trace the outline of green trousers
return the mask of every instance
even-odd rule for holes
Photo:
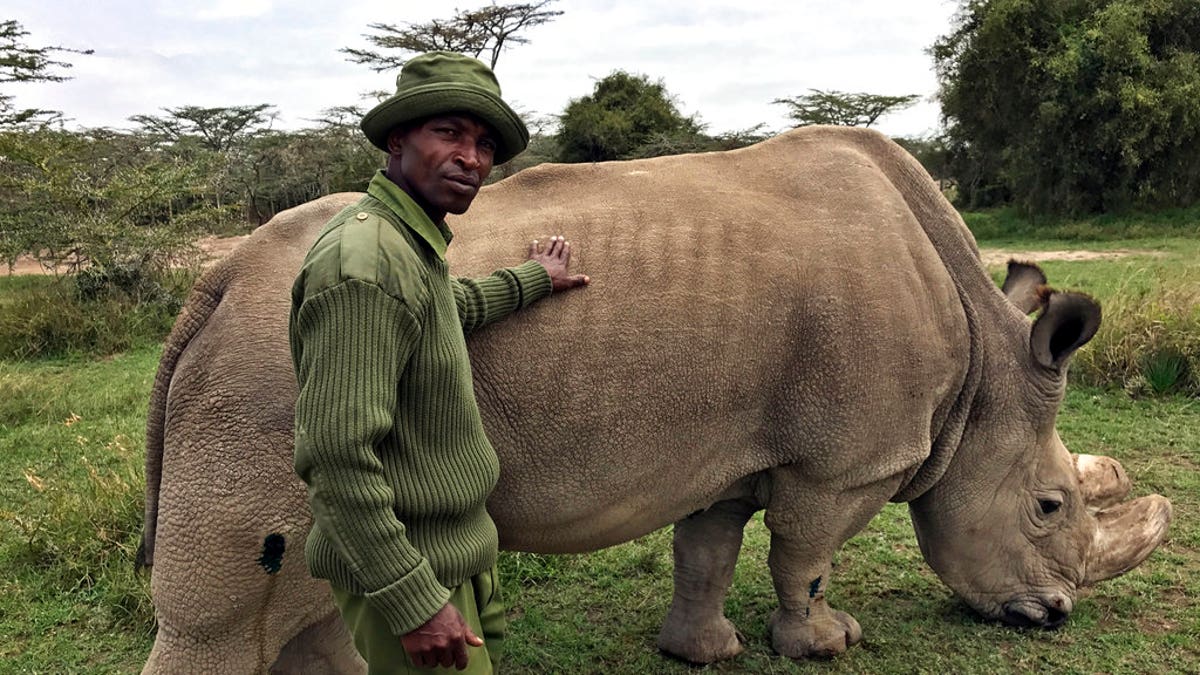
[[[399,637],[391,633],[384,618],[372,608],[364,597],[333,588],[334,599],[345,623],[353,636],[356,649],[367,662],[369,675],[391,675],[441,673],[464,673],[468,675],[490,675],[496,672],[499,658],[501,654],[505,628],[504,610],[499,597],[496,567],[471,578],[453,590],[450,601],[460,612],[474,633],[484,640],[484,645],[480,647],[468,646],[468,665],[465,671],[458,671],[451,667],[418,668],[404,649]]]

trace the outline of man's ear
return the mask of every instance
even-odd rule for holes
[[[401,154],[404,139],[406,135],[407,129],[402,127],[397,127],[390,131],[387,140],[387,149],[390,154],[397,155]]]

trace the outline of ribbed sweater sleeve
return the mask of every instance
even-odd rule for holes
[[[417,345],[422,327],[406,305],[371,282],[349,279],[305,299],[297,311],[295,329],[302,346],[297,367],[300,390],[296,406],[296,470],[307,485],[316,525],[329,540],[366,592],[367,600],[384,615],[395,635],[405,634],[424,623],[446,603],[451,593],[439,583],[427,559],[407,540],[405,526],[394,514],[394,496],[377,451],[377,445],[392,430],[399,374]]]
[[[552,287],[549,275],[540,263],[530,260],[518,266],[498,270],[489,276],[475,279],[465,278],[451,278],[451,284],[464,334],[468,334],[477,329],[506,317],[510,314],[550,294]]]

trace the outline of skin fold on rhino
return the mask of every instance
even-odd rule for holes
[[[942,579],[984,617],[1030,626],[1057,626],[1067,617],[1081,588],[1134,568],[1163,540],[1171,504],[1157,494],[1126,502],[1130,481],[1114,459],[1069,454],[1053,429],[1070,355],[1094,335],[1100,308],[1086,296],[1051,291],[1037,267],[1013,263],[1004,293],[993,284],[962,221],[916,162],[882,135],[859,129],[805,128],[732,152],[611,163],[535,166],[482,191],[468,216],[451,220],[453,273],[472,277],[521,260],[529,241],[562,231],[572,241],[576,268],[594,279],[588,289],[550,298],[469,338],[478,401],[503,470],[490,504],[505,549],[548,553],[588,551],[623,542],[674,523],[675,594],[657,642],[666,651],[699,664],[732,657],[743,649],[723,607],[747,520],[760,509],[771,534],[769,565],[780,605],[769,623],[773,648],[792,658],[836,655],[862,638],[857,621],[826,603],[833,554],[890,500],[908,502],[923,556]],[[292,472],[292,407],[296,391],[286,336],[290,283],[321,225],[359,196],[341,193],[281,213],[199,281],[167,343],[154,387],[148,425],[145,554],[160,629],[145,672],[351,672],[362,668],[323,583],[306,575],[302,544],[311,522],[303,485]]]

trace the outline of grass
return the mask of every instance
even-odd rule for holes
[[[1122,461],[1135,483],[1135,494],[1164,493],[1176,508],[1170,538],[1141,568],[1103,585],[1081,602],[1065,628],[1054,632],[1016,630],[980,621],[945,588],[922,561],[904,506],[890,505],[839,552],[829,595],[832,604],[855,615],[865,630],[865,642],[834,661],[796,664],[771,653],[765,624],[776,603],[766,565],[768,538],[760,516],[750,522],[726,612],[746,637],[746,652],[735,660],[698,669],[659,655],[653,643],[671,596],[670,528],[624,545],[581,556],[501,555],[502,591],[509,609],[508,673],[863,672],[908,673],[963,672],[1167,673],[1200,671],[1200,425],[1200,401],[1175,384],[1193,368],[1144,356],[1135,375],[1146,378],[1147,391],[1131,391],[1127,381],[1103,379],[1115,366],[1103,361],[1106,348],[1137,357],[1135,345],[1121,340],[1193,299],[1200,280],[1195,264],[1200,242],[1174,236],[1131,241],[1119,238],[1087,248],[1120,247],[1156,252],[1113,260],[1048,262],[1043,265],[1055,286],[1089,291],[1102,302],[1111,336],[1103,333],[1079,355],[1057,428],[1074,451],[1108,454]],[[148,343],[112,357],[0,361],[0,564],[0,673],[137,673],[149,651],[153,633],[147,580],[131,572],[142,503],[142,429],[159,347]],[[1080,248],[1053,238],[1033,241],[981,239],[981,246]],[[0,313],[19,291],[45,283],[0,279]],[[1166,335],[1196,331],[1185,315]],[[1177,294],[1154,313],[1146,313],[1157,297]]]
[[[1030,218],[1011,208],[962,213],[964,220],[978,239],[998,243],[1073,242],[1068,248],[1077,248],[1081,242],[1089,249],[1099,243],[1168,238],[1200,238],[1200,205],[1187,208],[1169,209],[1153,213],[1101,214],[1087,217],[1065,218],[1048,217]]]
[[[0,579],[0,661],[3,672],[134,672],[151,645],[153,628],[146,580],[133,574],[132,559],[140,528],[142,497],[143,430],[149,390],[157,362],[157,346],[100,361],[0,362],[0,479],[0,567],[6,571]]]

